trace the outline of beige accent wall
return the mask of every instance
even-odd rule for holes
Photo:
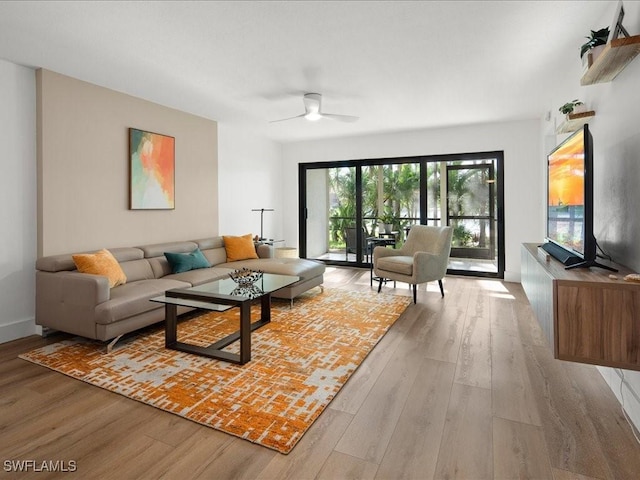
[[[217,122],[182,112],[46,70],[40,69],[36,74],[37,96],[38,228],[38,256],[106,248],[202,238],[218,234],[218,193]],[[175,137],[175,210],[129,210],[129,127]]]

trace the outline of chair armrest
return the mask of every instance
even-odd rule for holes
[[[438,255],[427,252],[419,251],[414,253],[413,261],[414,265],[414,276],[419,282],[443,279],[446,273],[448,260],[448,256]]]
[[[373,257],[374,263],[376,259],[386,257],[403,255],[402,251],[400,250],[387,248],[383,246],[376,246],[373,250]]]

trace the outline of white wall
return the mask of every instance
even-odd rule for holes
[[[240,125],[218,122],[219,136],[218,150],[219,172],[219,235],[241,235],[249,233],[260,235],[260,212],[253,212],[252,209],[273,208],[274,212],[264,212],[264,222],[263,233],[266,238],[283,240],[283,224],[284,214],[282,206],[282,191],[283,183],[281,163],[281,145],[252,133]],[[282,242],[275,246],[285,246]],[[297,214],[293,221],[297,221]]]
[[[542,241],[544,233],[542,209],[543,203],[543,190],[541,186],[544,181],[540,165],[543,160],[540,142],[540,120],[526,120],[504,123],[488,124],[344,138],[329,140],[300,142],[283,145],[285,189],[284,208],[287,217],[295,218],[298,206],[298,163],[344,160],[493,151],[504,150],[505,190],[505,233],[506,253],[505,280],[510,281],[520,281],[520,243]],[[298,222],[285,222],[284,234],[289,242],[298,241]]]
[[[640,126],[638,119],[638,108],[640,104],[640,91],[637,86],[640,75],[640,59],[636,59],[623,73],[610,84],[591,88],[585,96],[591,99],[597,113],[593,123],[595,175],[594,175],[596,204],[594,225],[596,237],[605,250],[618,262],[640,273],[640,218],[637,213],[640,202]],[[640,371],[624,371],[602,368],[601,372],[620,401],[624,398],[625,408],[635,425],[640,429]],[[621,392],[622,374],[625,381]]]
[[[640,58],[636,58],[612,82],[581,87],[579,82],[580,72],[571,73],[575,80],[575,88],[562,97],[558,96],[553,100],[557,106],[575,98],[582,100],[596,115],[589,123],[594,145],[594,194],[595,198],[594,233],[600,245],[618,263],[640,272],[640,217],[637,212],[640,204],[640,123],[638,119],[640,103]],[[599,367],[600,371],[620,401],[624,397],[625,408],[636,426],[640,429],[640,372]],[[640,2],[625,1],[624,25],[630,35],[640,34]],[[604,18],[594,20],[592,27],[609,25],[614,15],[615,2],[611,2],[611,9]],[[558,142],[567,136],[557,137]],[[624,374],[622,393],[620,388]]]
[[[3,230],[0,238],[0,343],[12,340],[36,333],[34,318],[36,239],[36,112],[35,71],[31,69],[0,60],[0,136],[2,173],[0,177],[0,196],[3,207],[0,211],[0,224]]]

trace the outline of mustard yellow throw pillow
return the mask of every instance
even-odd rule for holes
[[[109,281],[110,288],[126,283],[126,276],[115,257],[107,249],[103,249],[93,254],[74,254],[72,257],[78,271],[82,273],[92,274],[106,276]]]
[[[252,234],[247,234],[242,236],[223,236],[227,259],[227,262],[230,262],[248,259],[255,259],[259,258],[257,254],[253,240]]]

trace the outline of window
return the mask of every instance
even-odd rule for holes
[[[380,238],[387,239],[387,245],[398,247],[403,244],[412,224],[449,225],[455,229],[448,272],[453,273],[504,278],[504,228],[501,214],[504,194],[502,182],[503,152],[484,152],[471,154],[309,163],[299,164],[300,220],[300,256],[338,265],[370,266],[372,248]]]

